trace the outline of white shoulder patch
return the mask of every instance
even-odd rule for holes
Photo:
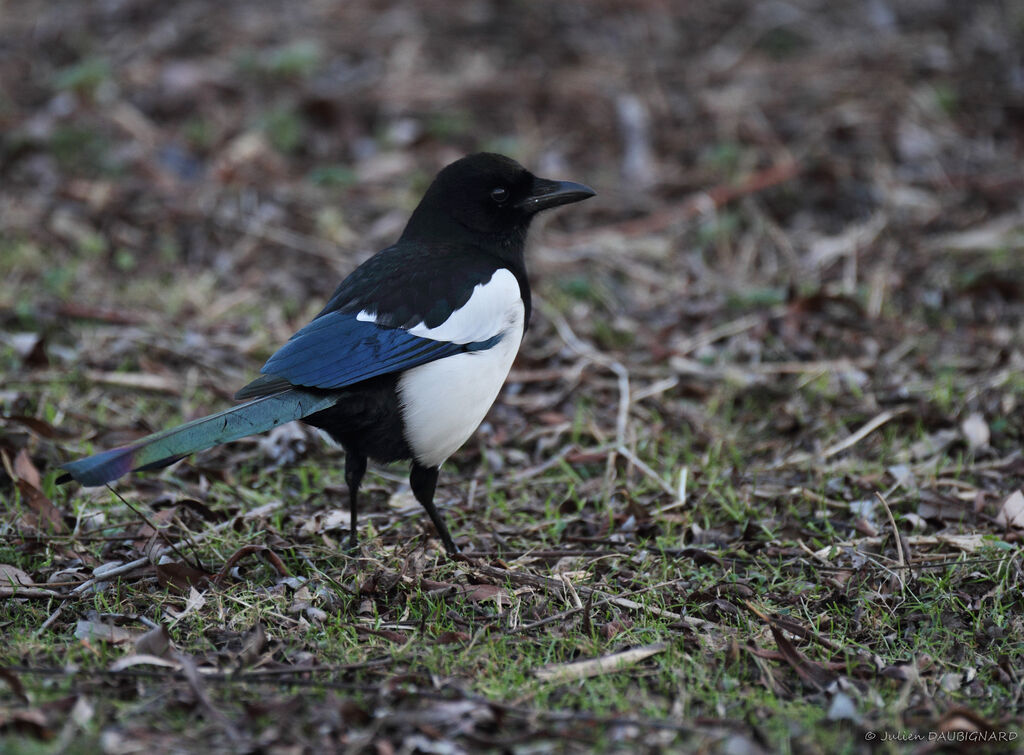
[[[462,344],[484,341],[501,333],[508,328],[509,314],[522,299],[519,284],[512,272],[505,268],[499,268],[487,282],[476,286],[466,304],[454,312],[441,324],[432,329],[421,323],[409,329],[410,334],[434,340]]]

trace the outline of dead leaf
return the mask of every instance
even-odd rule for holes
[[[156,565],[155,569],[159,584],[163,587],[173,587],[181,591],[191,588],[195,585],[206,586],[213,575],[182,562],[169,562]]]
[[[996,522],[1003,527],[1011,527],[1020,529],[1024,529],[1024,494],[1020,489],[1012,493],[1009,497],[1005,499],[996,516]]]
[[[62,535],[68,531],[60,511],[40,489],[41,481],[39,473],[32,462],[25,449],[20,449],[13,462],[5,451],[0,448],[0,458],[6,471],[18,488],[23,502],[31,511],[34,516],[25,518],[28,526],[41,530],[45,530]]]
[[[97,621],[84,619],[77,622],[74,636],[80,640],[105,642],[116,645],[134,642],[141,636],[139,632],[132,632],[124,628]]]
[[[42,368],[49,366],[49,359],[46,352],[45,343],[45,337],[36,333],[17,333],[9,337],[8,341],[22,359],[22,363],[27,367],[37,367]]]
[[[174,621],[172,625],[177,623],[190,613],[204,606],[206,602],[204,595],[194,588],[196,587],[189,585],[189,593],[184,610],[177,612],[169,608],[165,609],[174,617]]]
[[[267,638],[265,630],[261,623],[257,623],[250,630],[243,639],[242,647],[236,659],[240,668],[252,666],[264,651],[267,645]]]
[[[976,451],[988,445],[991,435],[989,426],[982,415],[976,412],[971,414],[961,423],[960,428],[971,451]]]
[[[828,671],[820,664],[809,659],[801,653],[785,635],[773,623],[769,627],[782,655],[802,680],[822,690],[834,680],[835,675]]]
[[[470,637],[467,633],[454,631],[447,631],[443,632],[435,638],[435,643],[440,645],[451,644],[464,644],[468,642]]]
[[[351,522],[351,512],[346,509],[334,509],[327,511],[317,511],[305,521],[300,529],[300,534],[305,536],[339,530],[348,530]]]
[[[34,585],[34,581],[27,573],[20,569],[11,565],[5,564],[0,564],[0,584],[9,585],[13,587],[22,586],[30,586]]]
[[[39,740],[46,741],[52,739],[56,733],[47,725],[47,717],[41,709],[34,708],[27,710],[6,710],[0,709],[0,733],[12,732]]]
[[[28,703],[29,701],[19,677],[11,670],[0,666],[0,679],[4,680],[13,694],[19,698],[23,703]]]
[[[37,489],[41,488],[41,478],[38,471],[32,462],[28,454],[26,449],[21,449],[16,456],[13,463],[13,467],[16,478],[26,482]]]
[[[57,428],[49,423],[34,417],[23,415],[8,415],[3,419],[20,424],[27,428],[35,434],[43,438],[50,439],[68,438],[74,435],[65,429]]]
[[[173,648],[167,629],[162,625],[152,629],[138,637],[135,642],[135,649],[138,654],[148,655],[160,657],[166,657]]]
[[[493,600],[499,606],[511,604],[511,600],[504,588],[496,585],[483,584],[469,586],[463,589],[461,593],[469,602],[483,602],[489,600]]]
[[[935,727],[939,732],[953,732],[957,731],[974,732],[989,732],[994,731],[993,725],[979,714],[969,709],[961,707],[956,707],[946,711],[940,719],[936,722]]]

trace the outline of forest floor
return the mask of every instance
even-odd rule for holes
[[[1019,748],[1024,707],[1024,262],[1024,13],[1016,3],[943,1],[658,3],[654,2],[181,2],[29,0],[4,4],[0,26],[0,672],[0,748],[7,752],[510,752],[585,751],[836,752]],[[449,160],[479,149],[509,153],[540,175],[589,183],[599,196],[551,214],[533,229],[529,257],[536,312],[507,385],[479,432],[444,466],[437,500],[466,561],[450,562],[407,488],[404,466],[374,467],[366,479],[358,554],[344,551],[348,513],[341,454],[298,425],[210,450],[157,473],[133,475],[106,489],[55,484],[60,463],[223,408],[277,347],[319,310],[343,275],[395,238],[432,175]]]

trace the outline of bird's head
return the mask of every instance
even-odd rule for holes
[[[595,195],[594,191],[585,185],[573,182],[551,180],[537,177],[511,158],[491,153],[476,153],[453,162],[439,172],[414,212],[403,234],[403,239],[437,240],[459,238],[482,241],[497,240],[507,243],[521,243],[534,215],[543,210],[583,200]]]

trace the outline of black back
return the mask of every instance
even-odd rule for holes
[[[524,259],[525,239],[533,214],[517,205],[530,194],[536,177],[516,162],[498,154],[478,153],[452,163],[438,174],[410,218],[398,242],[363,263],[340,284],[318,317],[332,311],[357,312],[365,309],[376,316],[379,323],[393,327],[410,327],[422,322],[434,328],[469,300],[475,285],[486,282],[500,266],[510,269],[518,280],[528,323],[532,306]]]

